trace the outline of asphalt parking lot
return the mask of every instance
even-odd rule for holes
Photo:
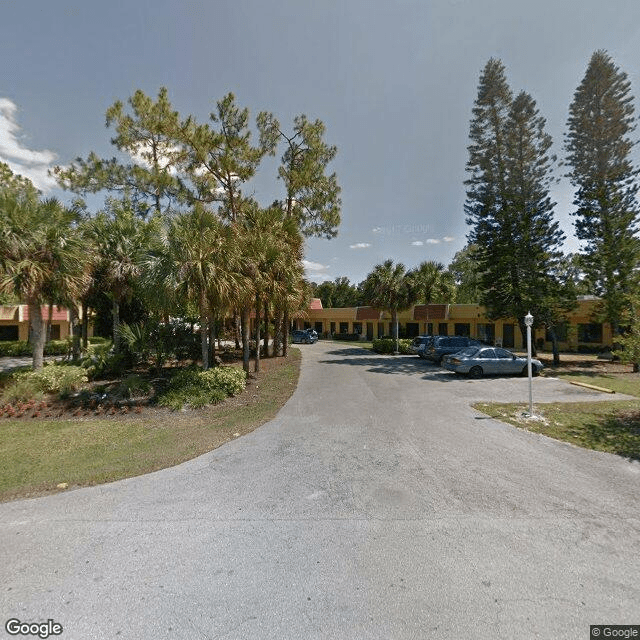
[[[1,614],[26,621],[52,619],[64,627],[62,638],[76,640],[111,638],[357,639],[551,638],[557,640],[589,638],[589,624],[637,624],[640,595],[640,465],[612,455],[581,449],[483,417],[469,405],[476,400],[526,400],[527,378],[463,379],[411,357],[378,356],[360,349],[322,342],[301,347],[303,358],[298,388],[277,417],[257,430],[187,463],[128,480],[0,505]],[[602,400],[604,395],[548,378],[534,378],[534,400]]]

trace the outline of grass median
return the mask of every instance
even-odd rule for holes
[[[548,374],[568,382],[591,385],[639,398],[638,400],[611,400],[616,397],[603,393],[603,402],[555,403],[534,404],[535,417],[527,417],[528,405],[508,403],[477,403],[474,408],[494,418],[521,428],[590,449],[612,453],[634,460],[640,460],[640,375],[631,373],[552,372]]]
[[[259,378],[250,381],[243,393],[219,405],[181,412],[158,408],[146,411],[140,415],[112,416],[98,419],[36,420],[26,421],[3,419],[0,428],[0,501],[36,496],[69,488],[99,484],[150,472],[175,465],[214,449],[231,440],[249,432],[273,418],[295,390],[300,370],[300,350],[291,349],[288,359],[276,358],[263,360]]]

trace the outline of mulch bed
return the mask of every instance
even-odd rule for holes
[[[154,404],[157,390],[168,383],[169,370],[166,375],[161,377],[135,372],[126,373],[138,373],[152,384],[152,390],[143,396],[126,399],[111,396],[107,390],[116,388],[122,379],[115,379],[94,381],[85,386],[85,392],[63,399],[54,394],[39,400],[0,405],[0,418],[28,420],[41,419],[45,420],[60,419],[108,419],[116,417],[120,419],[129,416],[133,418],[146,417],[159,419],[171,415],[173,420],[182,418],[184,414],[189,414],[191,420],[196,415],[204,415],[223,407],[227,408],[247,404],[256,396],[255,391],[260,379],[250,372],[245,389],[239,396],[229,398],[217,405],[212,405],[199,409],[189,409],[178,412]],[[284,364],[285,358],[262,358],[260,364],[261,372],[267,372]],[[242,362],[237,360],[227,365],[242,367]],[[251,361],[251,371],[255,364]]]

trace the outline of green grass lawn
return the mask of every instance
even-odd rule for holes
[[[263,367],[256,384],[250,384],[242,394],[220,405],[196,411],[170,413],[165,410],[148,410],[139,415],[114,416],[107,419],[41,420],[24,420],[2,419],[0,425],[0,500],[8,500],[56,491],[57,484],[66,483],[69,487],[93,485],[142,474],[177,464],[211,450],[238,436],[249,432],[274,417],[296,388],[300,365],[300,351],[292,348],[286,361],[263,361]]]
[[[640,460],[640,401],[618,400],[600,402],[534,404],[534,411],[538,419],[529,419],[523,416],[529,405],[520,404],[480,403],[475,408],[490,416],[518,427],[587,448],[616,454],[631,459]],[[640,376],[636,374],[619,375],[613,374],[595,374],[560,373],[552,375],[568,382],[573,381],[593,385],[640,398]]]

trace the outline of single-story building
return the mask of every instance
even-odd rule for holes
[[[28,340],[29,336],[29,309],[28,305],[21,304],[19,305],[0,305],[0,341]],[[51,324],[51,332],[50,336],[51,340],[66,339],[70,334],[71,316],[69,310],[65,308],[54,306],[52,311]],[[42,306],[42,315],[46,325],[49,321],[49,306]]]
[[[513,318],[496,320],[487,319],[484,307],[477,304],[432,304],[428,305],[415,305],[408,310],[398,313],[400,337],[413,337],[419,335],[439,335],[466,336],[518,350],[526,349],[517,321]],[[363,340],[392,335],[393,331],[390,313],[367,307],[333,308],[323,309],[320,300],[314,299],[309,309],[294,320],[294,328],[314,328],[319,335],[348,334],[359,334]],[[578,298],[578,306],[567,316],[567,322],[556,328],[560,349],[564,351],[587,351],[603,349],[612,345],[611,324],[594,321],[594,314],[598,299],[591,296]],[[532,337],[538,348],[551,351],[551,337],[545,327],[534,328]]]

